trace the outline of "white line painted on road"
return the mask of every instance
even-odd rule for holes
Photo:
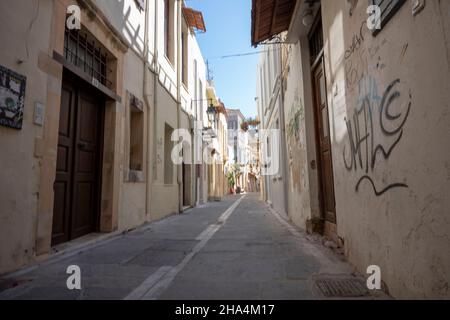
[[[138,287],[126,297],[125,296],[124,300],[138,300],[142,298],[148,291],[170,271],[173,267],[167,266],[165,266],[160,268],[154,273],[150,276]]]
[[[245,195],[244,195],[237,201],[227,210],[219,217],[218,221],[221,223],[225,223],[226,221],[229,217],[234,211],[240,203],[245,197]]]
[[[137,299],[146,300],[156,300],[171,284],[175,278],[193,258],[197,253],[201,251],[217,231],[221,228],[222,224],[212,224],[196,238],[199,242],[193,249],[183,260],[181,263],[167,271],[161,278],[153,275],[143,282],[135,291],[139,289],[139,293],[146,292]],[[246,197],[244,195],[222,214],[218,221],[221,223],[225,223],[241,202]],[[156,282],[151,280],[155,279],[158,278]]]
[[[205,230],[198,236],[197,236],[195,240],[198,241],[200,241],[207,237],[208,237],[211,232],[214,232],[214,229],[218,226],[216,225],[212,225],[208,226],[206,230]]]

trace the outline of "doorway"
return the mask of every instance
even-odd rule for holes
[[[182,166],[182,170],[183,188],[183,207],[187,207],[191,206],[191,165],[186,164],[183,160]]]
[[[331,141],[330,134],[329,115],[326,80],[323,49],[323,31],[320,11],[309,37],[310,51],[312,70],[312,86],[316,139],[317,158],[319,182],[319,197],[320,207],[325,225],[325,230],[328,230],[327,225],[331,224],[336,226],[336,209],[333,170]]]
[[[99,92],[68,72],[64,71],[61,95],[61,107],[60,114],[56,177],[54,185],[54,206],[52,240],[52,245],[61,244],[99,230],[99,221],[101,186],[101,177],[102,145],[105,99]]]

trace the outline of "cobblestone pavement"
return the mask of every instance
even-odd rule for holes
[[[353,269],[338,255],[308,238],[305,234],[297,230],[258,199],[256,193],[242,196],[227,197],[223,202],[212,202],[179,215],[141,227],[136,230],[84,249],[77,254],[67,257],[52,258],[34,269],[0,280],[0,299],[188,299],[229,299],[233,300],[248,299],[326,299],[326,293],[317,286],[317,280],[322,278],[339,279],[358,279],[352,276]],[[66,269],[71,265],[78,265],[81,271],[81,290],[68,290]]]

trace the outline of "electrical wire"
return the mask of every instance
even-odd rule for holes
[[[269,52],[278,50],[278,48],[273,49],[264,50],[253,52],[239,53],[221,56],[212,57],[207,59],[208,60],[216,60],[241,57],[256,55]]]

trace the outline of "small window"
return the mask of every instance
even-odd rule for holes
[[[172,185],[174,182],[174,164],[171,157],[172,154],[173,146],[172,136],[174,129],[167,124],[165,124],[165,130],[164,153],[164,183],[167,185]]]
[[[204,96],[203,95],[203,84],[201,80],[199,80],[199,91],[198,102],[198,106],[196,112],[196,117],[199,118],[199,114],[202,114],[203,109],[202,111],[203,100]]]
[[[131,171],[143,171],[144,155],[144,121],[143,102],[138,99],[133,95],[129,93],[130,101],[130,148],[129,152],[130,158],[130,165],[129,167]]]
[[[381,11],[381,29],[375,29],[373,33],[375,35],[377,35],[384,27],[406,1],[407,0],[369,0],[372,5],[376,5],[380,7]]]
[[[174,15],[173,6],[174,8],[173,1],[175,0],[165,0],[164,13],[164,24],[165,28],[164,32],[165,48],[165,54],[171,63],[175,62],[174,61],[174,52],[173,48],[174,34],[174,25],[173,21]]]
[[[182,33],[181,35],[182,39],[181,43],[182,47],[181,46],[182,54],[182,81],[184,85],[188,88],[188,49],[187,32],[189,32],[185,29]]]

